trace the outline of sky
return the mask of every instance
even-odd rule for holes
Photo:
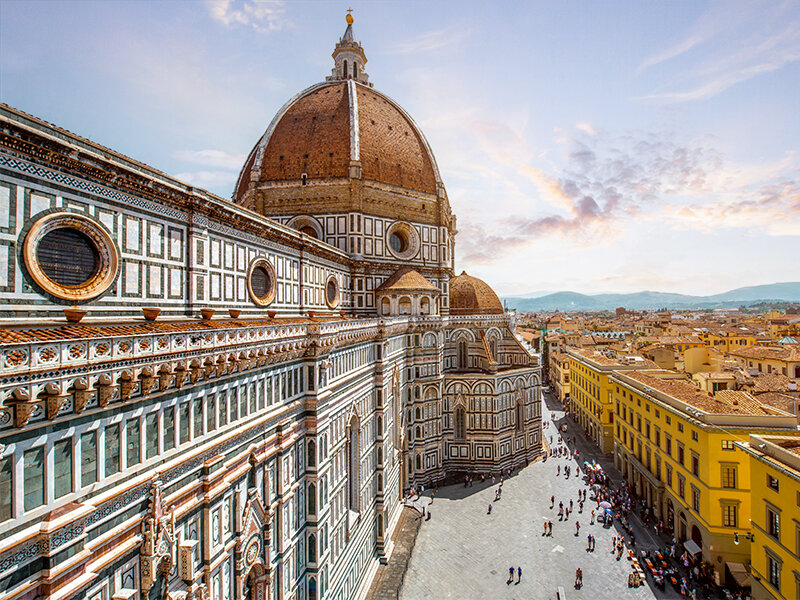
[[[104,2],[1,0],[0,5],[0,100],[229,200],[244,160],[279,108],[296,93],[330,75],[332,49],[345,28],[346,8],[353,8],[355,35],[365,49],[370,82],[409,111],[431,144],[457,221],[456,269],[484,279],[501,295],[567,290],[583,293],[657,291],[711,295],[741,286],[800,280],[800,2],[704,1],[394,2],[257,1],[247,0]]]

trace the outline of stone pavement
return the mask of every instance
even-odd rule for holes
[[[616,528],[590,523],[590,514],[596,503],[587,499],[583,513],[578,513],[577,491],[586,488],[581,478],[575,475],[576,460],[550,457],[546,462],[538,461],[517,472],[504,482],[500,501],[494,501],[499,482],[476,483],[468,488],[458,485],[441,488],[428,508],[432,518],[422,523],[399,597],[403,600],[452,598],[461,600],[480,599],[555,599],[558,586],[564,586],[567,600],[600,600],[672,598],[681,597],[671,588],[662,592],[647,585],[637,588],[627,587],[631,564],[624,556],[619,562],[611,552],[612,536],[619,534]],[[599,458],[614,481],[621,480],[609,458],[603,458],[593,444],[584,441],[579,444],[582,459]],[[659,543],[634,523],[638,549],[646,549]],[[566,521],[559,521],[557,513],[559,500],[568,505],[570,499],[574,500],[574,510]],[[543,423],[553,418],[565,423],[563,413],[552,404],[553,411],[543,406]],[[507,583],[510,566],[523,568],[521,582]],[[544,430],[545,439],[559,442],[553,423]],[[574,587],[575,570],[581,567],[584,584],[579,590]],[[543,524],[547,519],[553,522],[553,537],[543,537]],[[596,537],[596,552],[586,552],[588,533]],[[571,464],[572,476],[565,480],[563,467]],[[583,438],[582,432],[571,428],[567,435]],[[580,534],[575,537],[576,521],[581,523]],[[550,508],[550,496],[555,496],[555,509]],[[491,502],[492,514],[486,514]],[[560,465],[561,477],[555,476]]]

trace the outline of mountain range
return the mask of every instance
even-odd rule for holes
[[[534,293],[523,296],[510,296],[502,298],[508,307],[521,311],[594,311],[615,310],[618,306],[631,310],[653,310],[663,308],[674,310],[691,309],[734,308],[740,306],[772,301],[800,302],[800,282],[785,282],[739,288],[715,295],[699,296],[651,291],[624,294],[610,293],[587,295],[569,291],[563,291],[542,295]]]

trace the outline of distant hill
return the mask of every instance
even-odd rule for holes
[[[611,293],[588,295],[567,291],[552,293],[542,296],[531,294],[524,297],[518,296],[509,296],[503,298],[509,308],[513,308],[519,311],[595,311],[612,310],[621,306],[631,310],[652,310],[663,308],[675,310],[685,309],[734,308],[743,304],[747,305],[759,302],[779,301],[800,302],[800,282],[788,282],[738,288],[723,293],[707,296],[696,296],[652,291],[624,294]]]

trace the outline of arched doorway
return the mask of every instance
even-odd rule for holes
[[[701,549],[703,546],[702,534],[699,529],[696,525],[692,525],[691,538]]]
[[[263,566],[259,561],[252,565],[243,582],[242,589],[242,598],[245,600],[266,600],[266,572]]]

